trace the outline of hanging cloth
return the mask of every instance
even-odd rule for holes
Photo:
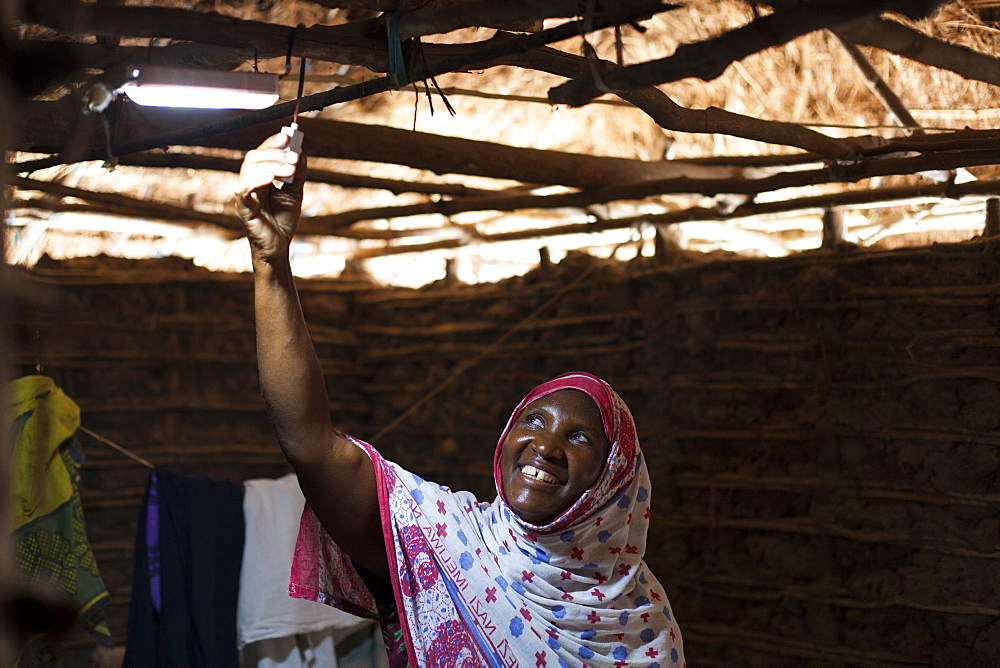
[[[358,629],[372,622],[322,604],[292,597],[288,594],[288,581],[297,534],[297,527],[305,502],[295,473],[290,473],[278,479],[253,479],[244,481],[244,514],[246,522],[244,552],[241,570],[237,620],[238,647],[242,648],[252,643],[330,629]]]
[[[142,668],[223,668],[238,666],[236,610],[244,542],[243,486],[237,482],[190,477],[155,467],[150,473],[136,531],[128,642],[123,666]]]
[[[13,536],[16,566],[31,584],[53,587],[77,612],[79,623],[104,644],[113,645],[102,611],[109,601],[109,594],[101,578],[95,557],[88,541],[79,488],[79,468],[85,459],[74,434],[80,422],[80,408],[50,378],[34,374],[10,382],[13,421],[12,430],[13,451],[11,465]],[[48,638],[38,637],[25,650],[24,655],[29,656],[48,643]]]

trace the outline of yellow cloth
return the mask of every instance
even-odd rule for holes
[[[20,528],[35,518],[50,514],[72,498],[73,489],[70,476],[59,453],[60,445],[74,435],[80,423],[80,410],[77,404],[58,388],[52,379],[44,376],[27,376],[11,382],[12,411],[17,429],[15,436],[12,461],[14,529]]]
[[[50,378],[43,376],[27,376],[10,382],[13,420],[12,486],[13,532],[16,563],[22,575],[31,583],[51,587],[77,610],[79,623],[104,644],[112,643],[102,610],[110,600],[88,540],[79,489],[79,468],[84,459],[74,436],[80,422],[80,409]],[[21,654],[27,661],[49,641],[44,635],[33,640]]]

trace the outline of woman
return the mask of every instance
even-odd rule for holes
[[[602,380],[585,373],[566,374],[534,389],[519,403],[500,439],[493,461],[498,497],[492,504],[431,484],[383,459],[371,446],[341,434],[331,424],[324,381],[304,321],[289,267],[288,249],[300,211],[305,166],[283,148],[288,138],[277,134],[246,155],[236,190],[238,212],[246,227],[252,251],[261,386],[281,447],[298,475],[308,506],[302,517],[290,593],[381,620],[393,664],[419,666],[683,666],[681,637],[662,587],[643,562],[649,516],[649,481],[630,412],[617,394]],[[294,176],[292,183],[279,190],[271,185],[275,178]]]

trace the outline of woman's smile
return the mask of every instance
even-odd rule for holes
[[[563,484],[558,478],[529,464],[521,466],[521,474],[530,480],[548,484],[556,485]]]

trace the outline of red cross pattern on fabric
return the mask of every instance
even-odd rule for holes
[[[561,595],[561,600],[569,600],[569,601],[573,600],[573,596],[567,592],[564,592],[562,596]]]
[[[650,613],[646,612],[647,613],[642,613],[640,616],[642,620],[644,623],[648,623],[650,615]]]
[[[545,652],[535,652],[536,662],[536,668],[542,667],[546,666]]]
[[[621,668],[628,665],[628,662],[627,662],[623,660],[619,660],[614,663],[614,664],[617,668]]]
[[[571,579],[571,574],[567,571],[563,570],[560,575],[561,580],[565,581]]]
[[[527,608],[523,607],[519,610],[519,611],[522,616],[528,621],[532,621],[532,617],[530,612]]]
[[[570,554],[571,557],[579,561],[583,560],[584,553],[582,549],[578,547],[575,547]]]
[[[593,595],[600,601],[604,601],[603,600],[606,596],[598,589],[596,588],[592,590]]]
[[[661,600],[661,596],[654,590],[650,590],[650,595],[651,593],[652,598],[658,601]]]
[[[597,581],[599,584],[603,584],[608,579],[599,572],[595,572],[594,576]]]
[[[600,526],[602,521],[603,521],[603,516],[598,516],[594,524],[595,528]]]
[[[486,601],[489,603],[497,601],[496,597],[497,589],[494,587],[488,587],[485,589],[486,595]]]
[[[644,519],[650,519],[651,514],[650,511],[650,507],[646,507],[644,514]]]
[[[658,651],[654,648],[650,647],[645,653],[648,657],[652,658],[656,658],[658,655]]]
[[[622,563],[619,567],[619,574],[623,576],[629,575],[631,568],[629,564]]]
[[[669,631],[670,636],[672,641],[676,641],[676,636],[673,629],[671,628]]]
[[[591,611],[591,612],[587,617],[591,624],[594,624],[600,621],[600,617],[593,611]]]
[[[610,547],[608,548],[610,553],[616,555],[620,555],[622,550],[622,548],[618,547]]]
[[[443,515],[446,514],[446,506],[444,502],[438,499],[437,504],[438,513]]]
[[[443,523],[435,524],[436,531],[439,537],[447,537],[447,525]]]
[[[532,582],[535,574],[527,570],[522,570],[522,581],[527,582]]]
[[[638,551],[638,547],[627,544],[626,543],[625,549],[625,553],[628,554],[637,554]]]

